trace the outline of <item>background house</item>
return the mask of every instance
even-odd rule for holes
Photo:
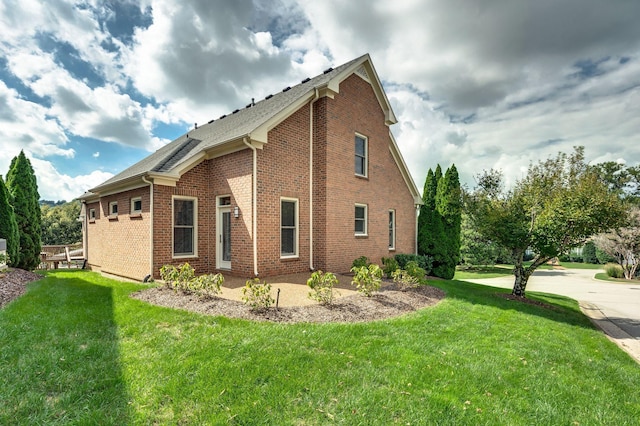
[[[90,267],[103,272],[138,279],[151,275],[157,278],[162,265],[188,262],[200,273],[223,271],[242,276],[265,276],[321,269],[336,272],[348,271],[354,258],[364,255],[376,262],[395,253],[413,253],[416,249],[416,206],[421,203],[420,196],[388,127],[397,122],[369,56],[365,55],[249,105],[194,129],[80,197],[83,205],[86,256]]]

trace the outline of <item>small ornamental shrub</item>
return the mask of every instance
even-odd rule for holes
[[[355,274],[351,284],[356,286],[358,291],[362,294],[367,297],[371,296],[375,292],[379,290],[383,274],[382,270],[377,264],[372,264],[368,266],[354,267],[350,270]]]
[[[417,262],[413,261],[409,261],[405,266],[406,273],[418,280],[421,280],[425,278],[426,273],[424,269],[419,266]]]
[[[394,258],[388,258],[382,257],[383,270],[384,274],[387,278],[392,278],[392,275],[399,267],[398,261]]]
[[[338,280],[332,272],[323,273],[320,269],[312,273],[310,278],[307,280],[307,284],[312,290],[309,294],[309,298],[316,301],[324,305],[331,305],[333,301],[333,288],[338,282]]]
[[[370,265],[369,259],[365,256],[361,256],[353,260],[352,264],[352,268],[367,267]]]
[[[244,304],[250,306],[252,310],[261,310],[268,309],[275,301],[271,296],[271,285],[263,281],[261,282],[259,278],[254,278],[250,280],[247,280],[245,286],[242,290],[242,300]]]
[[[604,266],[604,268],[606,273],[609,277],[614,278],[624,278],[624,273],[623,269],[619,264],[609,263]]]
[[[187,262],[177,268],[171,265],[164,265],[160,270],[161,279],[165,281],[166,287],[175,291],[192,292],[199,296],[210,295],[214,296],[220,293],[224,278],[221,274],[213,274],[203,275],[196,277],[194,269]]]
[[[419,283],[419,279],[412,275],[407,272],[409,271],[398,269],[392,274],[393,278],[393,281],[398,285],[401,290],[404,290],[417,287]]]
[[[185,290],[188,282],[194,278],[195,274],[195,270],[187,262],[177,267],[170,265],[165,265],[160,268],[160,277],[165,283],[166,287],[175,291],[180,290]]]

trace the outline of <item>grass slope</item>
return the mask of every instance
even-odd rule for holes
[[[211,317],[153,306],[128,298],[128,294],[143,286],[113,281],[85,271],[58,271],[31,285],[27,294],[0,311],[0,424],[327,424],[526,424],[636,424],[640,414],[640,366],[592,327],[573,301],[552,295],[535,295],[556,308],[552,310],[501,299],[494,294],[503,291],[458,281],[433,282],[449,293],[441,304],[397,319],[363,324],[285,325]]]

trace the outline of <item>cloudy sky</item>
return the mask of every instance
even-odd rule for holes
[[[204,123],[295,83],[369,52],[399,121],[392,129],[418,186],[422,187],[427,169],[456,163],[463,181],[473,187],[473,176],[485,169],[498,168],[512,181],[523,175],[529,163],[584,144],[588,161],[624,160],[630,165],[640,164],[640,0],[399,0],[389,1],[299,0],[1,0],[0,5],[0,173],[5,176],[11,160],[22,148],[32,160],[43,200],[71,200],[186,132],[195,123]]]

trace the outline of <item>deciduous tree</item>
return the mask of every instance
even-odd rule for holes
[[[628,209],[624,225],[609,232],[598,234],[593,240],[598,248],[615,260],[622,268],[626,279],[631,279],[635,277],[640,260],[640,207],[633,206]]]
[[[524,297],[528,279],[538,267],[559,254],[581,245],[591,236],[617,227],[624,216],[625,210],[616,194],[612,193],[595,172],[584,162],[584,148],[578,146],[571,155],[560,153],[555,157],[529,166],[528,173],[509,190],[504,189],[501,172],[489,171],[478,177],[478,187],[465,196],[467,211],[474,226],[485,237],[510,249],[515,263],[514,270],[515,279],[512,294]],[[523,256],[529,247],[535,254],[530,266],[524,266]]]

